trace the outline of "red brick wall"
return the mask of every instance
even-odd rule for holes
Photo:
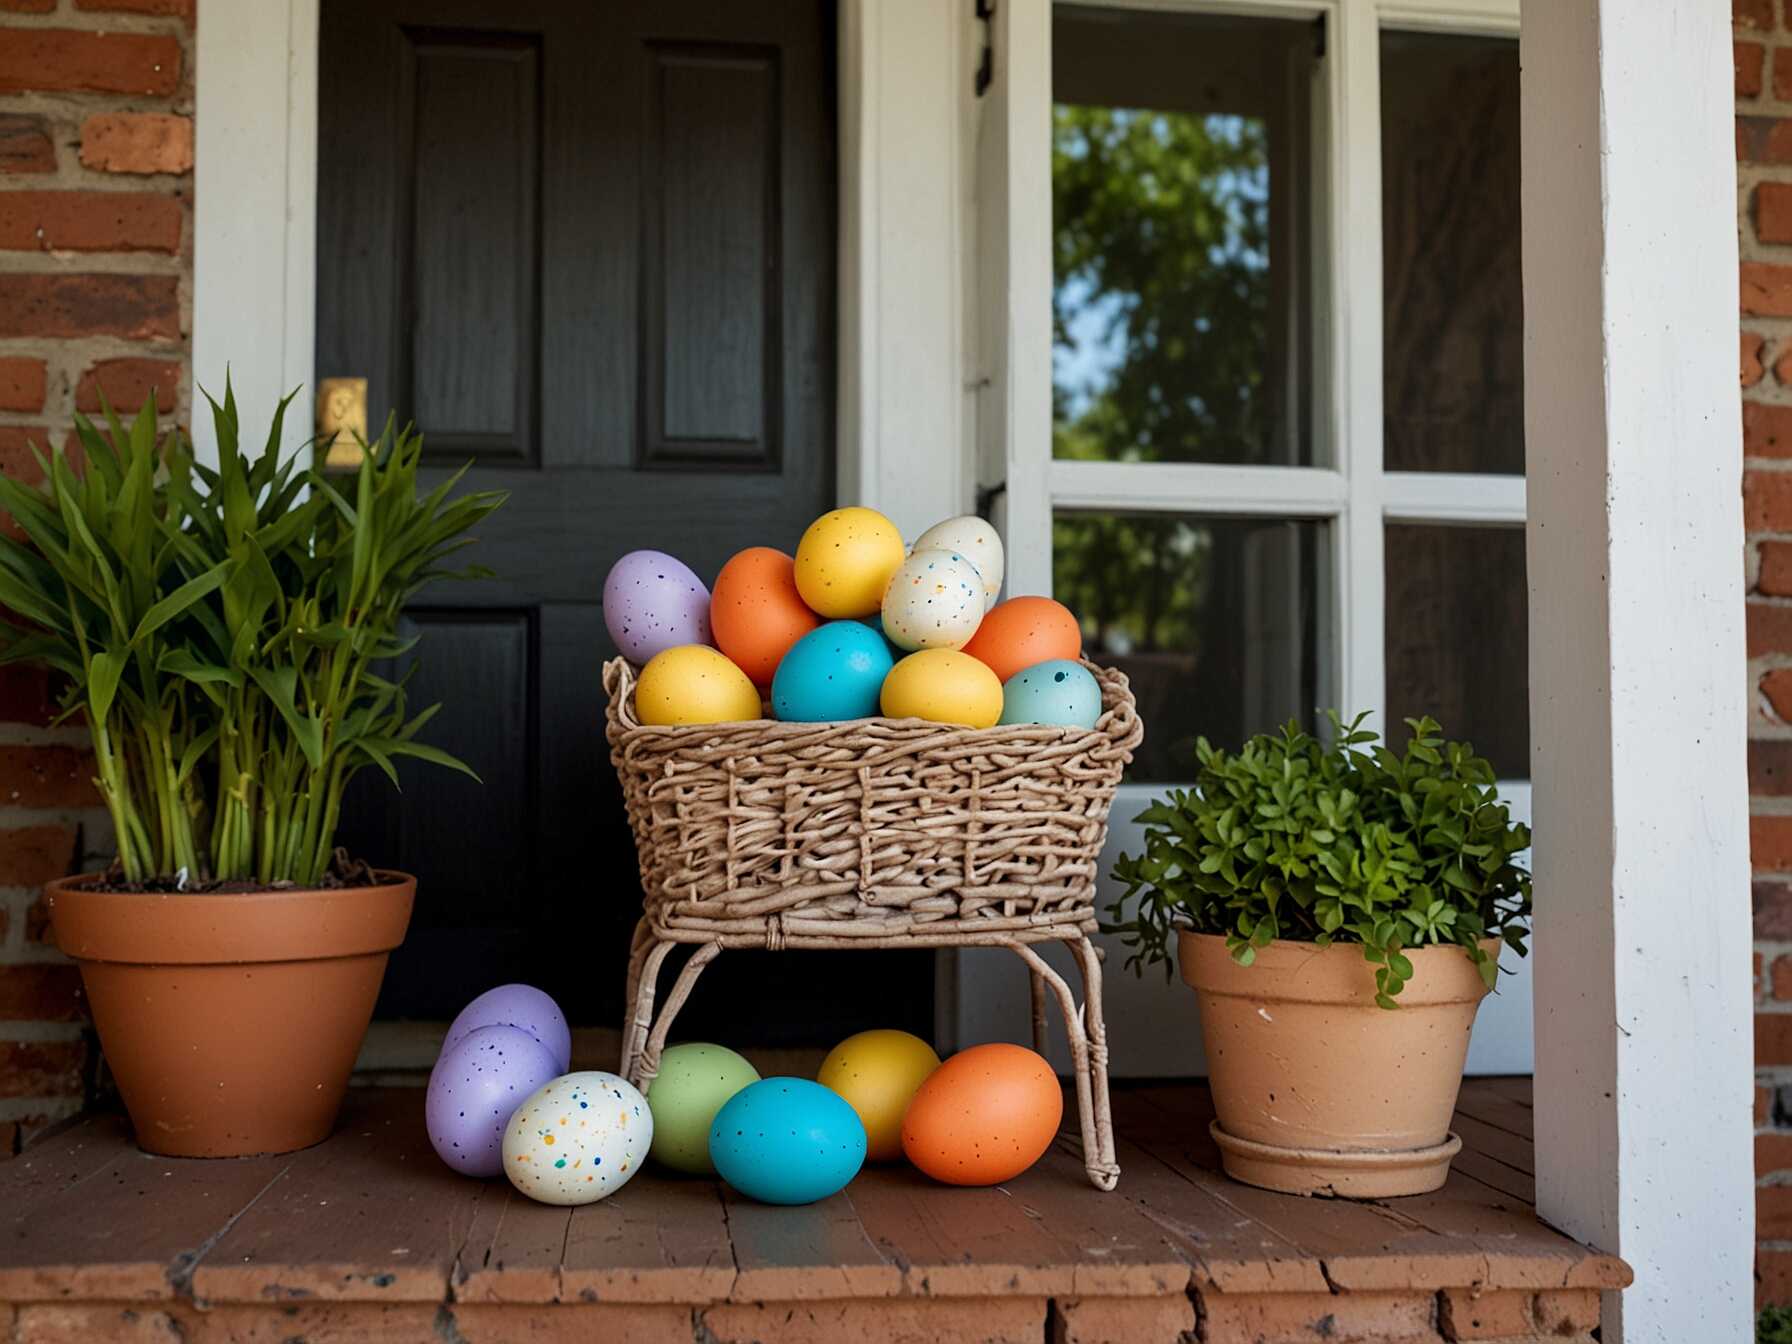
[[[0,469],[11,475],[37,475],[24,442],[66,432],[74,410],[97,411],[101,391],[117,405],[136,409],[152,386],[169,415],[183,418],[191,299],[192,113],[192,0],[0,0]],[[50,690],[40,674],[0,668],[0,1156],[10,1154],[29,1131],[80,1107],[95,1065],[75,972],[48,941],[40,885],[103,855],[110,846],[105,814],[96,808],[83,729],[51,726]]]

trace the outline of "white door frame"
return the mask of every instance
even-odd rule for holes
[[[960,150],[971,59],[959,0],[838,0],[840,161],[837,392],[837,481],[840,500],[881,508],[910,536],[970,505],[973,488],[968,432],[972,395],[963,385],[965,171]],[[242,405],[261,409],[297,386],[306,389],[285,430],[292,450],[309,439],[314,393],[319,0],[233,0],[206,4],[196,31],[196,107],[193,368],[194,379],[220,398],[227,365]],[[215,450],[209,414],[194,414],[193,433],[202,453]]]

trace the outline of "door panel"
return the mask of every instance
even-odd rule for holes
[[[401,288],[398,308],[410,327],[394,340],[393,399],[429,430],[425,451],[441,460],[531,460],[537,395],[535,338],[541,255],[538,222],[541,52],[536,35],[448,33],[433,29],[399,30],[400,156],[413,167],[397,204],[395,270]]]
[[[552,991],[578,1024],[619,1024],[628,935],[639,912],[638,872],[604,738],[600,662],[611,654],[599,603],[604,573],[628,549],[672,550],[709,578],[732,552],[754,543],[792,547],[808,521],[833,503],[834,121],[832,3],[768,0],[594,3],[566,0],[325,0],[321,33],[318,374],[367,376],[372,417],[414,418],[426,437],[427,487],[469,461],[468,486],[511,492],[468,555],[500,577],[436,589],[412,615],[421,636],[415,703],[445,705],[429,732],[479,771],[484,784],[414,763],[401,770],[401,796],[373,771],[358,779],[344,814],[344,843],[377,862],[412,868],[421,880],[412,935],[392,961],[382,1014],[447,1018],[487,984],[525,978]],[[705,976],[680,1035],[710,1025],[732,1042],[828,1042],[857,1025],[930,1023],[930,957],[728,954]]]

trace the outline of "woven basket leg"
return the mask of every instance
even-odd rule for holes
[[[1038,973],[1029,971],[1030,983],[1031,1013],[1034,1049],[1043,1056],[1047,1053],[1049,1043],[1046,1004],[1045,982]]]
[[[720,954],[722,947],[720,943],[707,943],[698,947],[682,969],[646,1040],[645,1047],[636,1059],[636,1075],[628,1080],[643,1092],[657,1075],[661,1055],[674,1020],[689,996],[702,970]]]
[[[1111,1114],[1108,1072],[1108,1051],[1105,1034],[1101,961],[1099,951],[1085,934],[1075,945],[1085,986],[1084,1017],[1089,1046],[1091,1082],[1095,1127],[1098,1143],[1096,1155],[1102,1169],[1112,1173],[1108,1183],[1100,1188],[1113,1189],[1119,1174]]]
[[[619,1075],[638,1086],[637,1073],[652,1021],[659,971],[674,946],[673,942],[656,940],[649,930],[644,932],[645,919],[637,931],[637,938],[641,940],[639,966],[635,964],[635,954],[631,953],[631,991],[629,999],[629,1015],[624,1027],[622,1056]]]
[[[645,916],[637,921],[632,937],[625,984],[624,1005],[625,1018],[621,1038],[621,1054],[617,1073],[626,1079],[635,1049],[634,1037],[633,1009],[640,985],[643,963],[654,942],[650,922]]]
[[[1094,1097],[1091,1051],[1083,1020],[1068,983],[1031,947],[1018,943],[1008,944],[1051,989],[1058,1001],[1065,1022],[1072,1058],[1086,1170],[1093,1185],[1106,1192],[1117,1185],[1119,1169],[1114,1157],[1111,1123],[1103,1124],[1098,1121]],[[1105,1061],[1101,1072],[1103,1117],[1106,1112]]]

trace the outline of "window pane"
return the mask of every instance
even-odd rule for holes
[[[1451,738],[1470,740],[1504,778],[1529,778],[1528,641],[1524,532],[1519,528],[1388,525],[1385,532],[1387,721],[1395,741],[1405,740],[1404,718],[1430,714]]]
[[[1311,22],[1059,6],[1054,7],[1054,456],[1082,459],[1300,464],[1312,462],[1309,414],[1310,91],[1317,61]]]
[[[1518,43],[1512,40],[1385,31],[1381,36],[1384,286],[1384,462],[1389,470],[1524,473]]]
[[[1054,594],[1077,614],[1083,626],[1086,657],[1128,672],[1147,733],[1127,778],[1149,782],[1192,780],[1195,773],[1194,742],[1198,734],[1230,746],[1293,717],[1310,725],[1318,702],[1315,593],[1322,523],[1156,514],[1058,513],[1054,519]]]

